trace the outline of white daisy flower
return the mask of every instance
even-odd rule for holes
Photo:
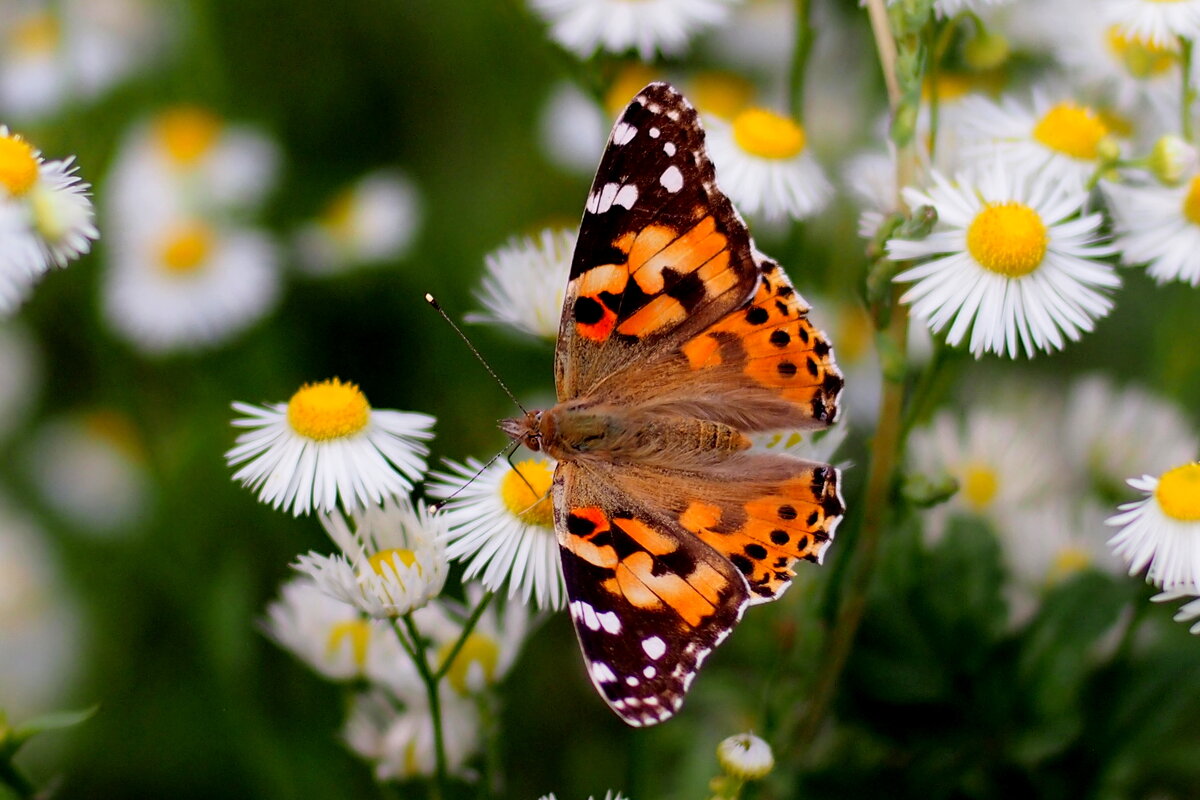
[[[424,442],[432,437],[433,417],[419,413],[372,409],[358,386],[335,379],[304,385],[288,402],[261,407],[235,401],[232,408],[246,416],[233,420],[233,426],[249,430],[237,437],[236,446],[225,454],[230,466],[243,464],[232,478],[258,492],[260,501],[299,515],[314,510],[332,512],[339,503],[347,510],[381,503],[389,497],[404,497],[425,472],[428,449]]]
[[[506,325],[540,338],[554,340],[558,335],[563,299],[577,236],[574,230],[546,228],[535,237],[512,238],[505,245],[485,255],[485,274],[477,298],[486,310],[467,314],[467,321]]]
[[[717,751],[718,762],[725,774],[740,780],[759,780],[771,772],[775,763],[772,749],[766,741],[751,732],[747,732],[725,738],[718,744]]]
[[[1200,634],[1200,597],[1195,596],[1198,590],[1195,586],[1186,591],[1180,592],[1176,591],[1164,592],[1155,595],[1150,599],[1154,602],[1175,602],[1182,599],[1189,598],[1191,599],[1179,608],[1173,619],[1179,622],[1193,622],[1188,631],[1193,634]]]
[[[1108,512],[1096,502],[1086,502],[1081,505],[1069,503],[1064,495],[1057,495],[1026,509],[1015,509],[1019,515],[1015,524],[1007,526],[1000,539],[1006,561],[1013,576],[1021,587],[1037,593],[1060,583],[1085,570],[1095,570],[1115,575],[1123,572],[1122,565],[1106,546],[1104,519]]]
[[[1102,9],[1106,21],[1119,25],[1126,35],[1146,40],[1155,45],[1169,45],[1180,37],[1194,40],[1200,36],[1200,0],[1107,0]]]
[[[339,274],[356,265],[378,264],[403,258],[413,243],[420,220],[420,201],[415,185],[404,174],[391,170],[378,170],[364,176],[335,195],[317,220],[302,227],[296,234],[296,248],[302,270],[313,275]]]
[[[1200,444],[1189,420],[1179,407],[1137,386],[1117,387],[1108,377],[1093,375],[1079,380],[1070,387],[1058,436],[1062,438],[1066,455],[1076,467],[1071,472],[1082,476],[1104,495],[1121,491],[1127,475],[1142,469],[1156,473],[1192,459],[1200,450]]]
[[[1130,486],[1146,495],[1142,500],[1121,505],[1118,513],[1107,520],[1108,524],[1121,530],[1108,541],[1115,553],[1128,564],[1130,576],[1146,570],[1147,580],[1167,591],[1185,591],[1190,587],[1200,586],[1200,463],[1192,462],[1167,470],[1157,477],[1150,475],[1128,480]]]
[[[947,474],[958,481],[959,490],[953,497],[930,512],[930,537],[935,540],[941,536],[948,515],[963,514],[985,519],[1002,535],[1015,529],[1016,513],[1034,505],[1052,494],[1063,471],[1057,466],[1056,454],[1045,439],[1031,432],[1018,416],[987,409],[972,409],[963,422],[949,412],[938,413],[929,425],[912,431],[909,447],[914,470],[928,476]]]
[[[109,250],[110,263],[102,278],[102,304],[109,326],[144,353],[156,354],[216,347],[237,336],[270,312],[277,303],[281,287],[278,249],[269,237],[257,230],[216,224],[198,217],[178,217],[163,224],[157,232],[146,231],[137,236],[119,236]]]
[[[427,705],[412,700],[406,709],[382,692],[374,691],[356,697],[343,730],[343,737],[353,753],[373,764],[375,777],[382,781],[400,780],[433,775],[436,767],[436,759],[432,718]],[[439,697],[447,769],[450,773],[470,777],[466,762],[480,750],[482,725],[477,706],[473,700],[459,696],[443,684]]]
[[[57,418],[43,425],[36,433],[27,449],[30,476],[43,501],[55,512],[81,531],[100,537],[122,537],[149,520],[151,499],[151,484],[147,471],[145,450],[132,420],[116,411],[101,410]]]
[[[1147,264],[1147,273],[1160,284],[1172,281],[1183,281],[1194,287],[1200,285],[1200,172],[1174,187],[1157,185],[1140,186],[1122,185],[1105,182],[1103,188],[1112,215],[1116,246],[1124,264]]]
[[[606,113],[596,101],[571,83],[561,82],[553,87],[540,112],[538,126],[538,139],[543,151],[551,162],[569,172],[585,177],[593,176],[597,167],[599,155],[603,149],[612,123]]]
[[[1106,315],[1113,305],[1103,292],[1121,284],[1111,265],[1095,260],[1114,252],[1110,246],[1097,243],[1103,218],[1099,213],[1079,216],[1088,198],[1086,189],[1061,182],[1049,170],[1035,174],[995,159],[976,174],[960,174],[953,183],[935,171],[930,191],[904,190],[909,206],[931,205],[938,212],[938,226],[925,240],[892,239],[887,244],[889,257],[898,261],[926,259],[896,276],[895,281],[914,283],[900,299],[936,333],[948,327],[947,343],[958,346],[971,331],[969,348],[977,358],[987,351],[1016,358],[1022,348],[1031,358],[1037,348],[1047,352],[1064,347],[1064,337],[1073,341],[1092,329],[1094,320]]]
[[[713,27],[725,21],[737,0],[640,0],[636,3],[625,0],[529,0],[530,8],[550,25],[549,37],[582,58],[587,58],[600,49],[618,54],[634,49],[642,59],[648,61],[654,58],[656,51],[666,55],[675,55],[684,51],[692,35],[704,29]]]
[[[998,151],[1011,166],[1029,174],[1048,173],[1047,179],[1084,185],[1106,158],[1116,154],[1117,145],[1112,132],[1097,110],[1069,99],[1053,101],[1048,91],[1035,89],[1032,96],[1032,106],[1026,106],[1010,95],[1003,97],[999,103],[980,95],[971,95],[961,101],[962,112],[958,119],[961,136],[970,144],[964,144],[964,155],[970,160],[981,160]]]
[[[799,429],[752,434],[750,438],[754,446],[773,452],[782,453],[804,460],[822,463],[833,463],[835,454],[845,440],[848,433],[848,426],[840,422],[827,429],[819,431]]]
[[[467,483],[483,466],[476,459],[468,459],[465,464],[448,463],[449,473],[434,473],[427,490],[433,497],[449,498],[442,512],[451,531],[447,554],[450,558],[467,562],[465,581],[478,576],[482,584],[492,591],[503,592],[506,582],[508,598],[520,597],[522,603],[533,603],[540,609],[558,609],[564,606],[565,593],[553,520],[553,510],[550,492],[554,466],[550,461],[535,456],[512,465],[502,461],[487,467],[473,482]]]
[[[750,108],[741,112],[728,124],[712,118],[708,120],[708,141],[719,184],[739,209],[750,215],[760,215],[768,222],[805,218],[823,209],[833,195],[833,188],[809,151],[806,130],[792,119],[762,108]]]
[[[30,331],[14,322],[0,321],[0,423],[0,440],[17,429],[34,405],[40,390],[42,371],[41,357],[37,343]]]
[[[285,583],[280,589],[280,597],[268,606],[264,628],[269,636],[322,676],[335,681],[346,681],[362,677],[375,681],[384,675],[390,684],[397,682],[397,673],[405,673],[404,683],[419,686],[420,680],[410,658],[404,653],[392,625],[384,621],[364,618],[357,607],[326,594],[310,577],[302,576]]]
[[[863,153],[850,158],[843,169],[844,182],[851,194],[861,207],[858,223],[858,235],[868,241],[875,238],[887,216],[898,211],[898,194],[896,188],[896,165],[892,155],[879,153]]]
[[[407,499],[385,501],[382,506],[372,505],[351,514],[353,526],[336,510],[318,515],[322,525],[341,551],[340,555],[328,556],[312,553],[300,557],[297,568],[310,576],[321,590],[374,618],[390,618],[401,616],[424,606],[442,591],[448,572],[448,563],[444,551],[445,526],[440,519],[429,514],[423,503],[414,508]]]
[[[59,566],[47,544],[50,540],[44,532],[0,498],[0,630],[3,634],[3,644],[0,648],[0,686],[4,699],[4,711],[13,723],[32,715],[44,713],[67,700],[67,692],[83,664],[82,643],[83,621],[76,601],[63,582]]]

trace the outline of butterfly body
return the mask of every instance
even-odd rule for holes
[[[632,726],[653,725],[674,715],[707,654],[729,635],[748,605],[774,600],[789,586],[798,560],[819,562],[844,510],[836,468],[752,448],[750,434],[784,428],[821,428],[835,421],[842,381],[826,337],[807,320],[808,307],[778,265],[757,251],[739,215],[718,188],[696,111],[672,86],[655,82],[637,94],[614,127],[588,198],[569,277],[555,355],[557,406],[500,423],[507,435],[557,460],[552,489],[555,526],[573,621],[592,682],[614,711]]]

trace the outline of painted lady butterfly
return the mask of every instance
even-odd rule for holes
[[[706,655],[728,636],[748,605],[774,600],[788,587],[796,560],[820,561],[844,510],[836,468],[779,454],[752,451],[748,433],[784,428],[819,428],[835,421],[842,382],[828,339],[807,320],[808,307],[778,264],[757,251],[739,214],[717,187],[696,110],[673,87],[654,82],[635,97],[613,129],[586,204],[567,287],[555,356],[557,406],[500,423],[507,435],[558,460],[553,482],[554,518],[571,613],[592,682],[617,715],[633,726],[653,725],[675,714]]]

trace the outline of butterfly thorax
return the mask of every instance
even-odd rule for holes
[[[648,410],[640,412],[623,407],[582,400],[563,402],[548,410],[528,412],[525,417],[503,420],[499,425],[510,436],[535,451],[543,451],[558,461],[600,460],[612,463],[649,463],[667,458],[678,461],[687,457],[709,461],[749,448],[752,444],[741,432],[727,424]]]

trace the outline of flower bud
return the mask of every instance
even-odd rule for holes
[[[1198,156],[1196,148],[1177,135],[1170,134],[1160,137],[1155,143],[1148,160],[1149,169],[1164,184],[1176,184],[1184,177],[1195,171],[1198,165]]]
[[[751,733],[747,732],[726,738],[718,745],[717,754],[720,766],[729,776],[742,780],[757,780],[767,775],[775,765],[772,751],[767,742]]]

